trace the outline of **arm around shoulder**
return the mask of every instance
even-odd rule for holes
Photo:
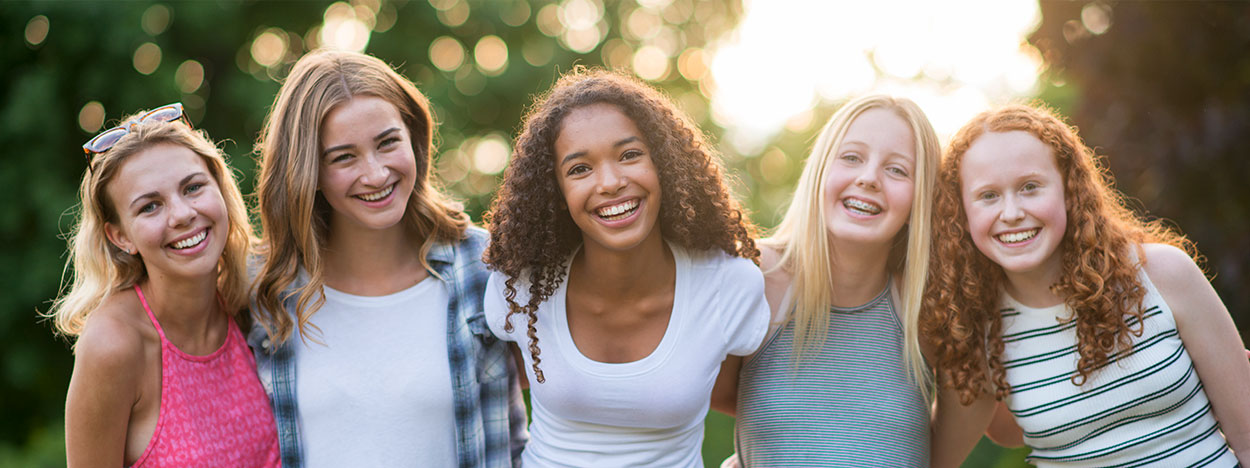
[[[143,375],[144,353],[143,339],[138,330],[115,318],[97,315],[90,320],[75,348],[76,356],[66,402],[66,454],[69,467],[105,466],[114,467],[124,463],[128,425],[132,410],[139,395],[140,381]]]
[[[1228,310],[1201,270],[1185,252],[1175,247],[1157,244],[1144,244],[1145,261],[1144,269],[1172,311],[1182,341],[1193,362],[1226,439],[1242,464],[1250,465],[1250,406],[1244,402],[1250,401],[1250,363],[1245,358],[1244,345]]]

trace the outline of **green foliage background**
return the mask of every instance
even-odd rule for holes
[[[0,466],[63,466],[63,401],[72,363],[69,343],[36,316],[57,293],[66,257],[63,235],[72,224],[77,185],[86,165],[79,146],[95,133],[79,126],[80,112],[92,100],[103,106],[110,127],[124,114],[176,101],[185,102],[191,120],[219,140],[241,175],[244,193],[252,192],[254,163],[252,147],[285,69],[299,56],[330,2],[217,1],[156,3],[146,2],[4,2],[0,15],[0,145],[4,154],[0,177],[0,365]],[[1071,116],[1090,144],[1108,156],[1121,188],[1157,216],[1177,220],[1207,255],[1216,286],[1245,333],[1250,297],[1244,290],[1250,263],[1250,197],[1244,179],[1249,173],[1250,95],[1250,9],[1243,3],[1103,3],[1116,21],[1102,36],[1080,32],[1080,13],[1087,2],[1042,2],[1043,21],[1029,42],[1042,51],[1050,68],[1039,97]],[[464,201],[476,221],[489,201],[498,176],[470,170],[472,144],[485,135],[513,136],[533,93],[541,92],[572,65],[619,65],[612,51],[642,45],[623,25],[639,6],[632,1],[609,1],[603,11],[604,40],[586,54],[576,53],[540,29],[538,17],[548,0],[395,0],[356,3],[375,10],[378,27],[365,50],[396,66],[430,97],[439,122],[437,171],[460,175],[446,187]],[[822,103],[805,129],[782,131],[767,148],[783,155],[769,159],[722,148],[737,190],[763,227],[776,223],[814,133],[837,103]],[[675,0],[657,12],[685,50],[706,47],[736,24],[743,8],[736,0]],[[669,73],[653,83],[667,91],[716,141],[724,131],[712,121],[698,80],[683,76],[672,59]],[[472,64],[473,44],[486,35],[499,36],[508,46],[508,66],[499,76],[488,76]],[[271,27],[287,31],[291,49],[281,64],[264,68],[251,57],[252,40]],[[732,450],[732,418],[711,414],[704,449],[708,465],[715,466]],[[467,65],[445,72],[430,64],[430,43],[441,35],[457,39],[468,51]],[[1006,451],[983,441],[967,466],[1021,466],[1023,451]],[[178,65],[192,59],[204,67],[204,84],[187,93],[179,89]],[[149,75],[140,74],[133,63],[136,49],[147,42],[161,49],[160,65]],[[28,38],[36,18],[46,18],[47,36],[33,43]],[[550,57],[535,66],[525,57]],[[162,27],[161,8],[169,17]]]

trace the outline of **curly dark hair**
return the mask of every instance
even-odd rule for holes
[[[512,314],[528,315],[529,349],[537,382],[546,381],[538,366],[540,351],[535,327],[537,306],[550,297],[565,278],[565,260],[582,241],[582,234],[568,212],[556,177],[554,145],[566,116],[576,109],[595,104],[609,104],[617,107],[636,124],[650,149],[658,173],[662,196],[658,221],[664,239],[694,250],[719,249],[730,255],[758,261],[759,252],[753,239],[757,230],[731,195],[716,153],[699,130],[665,95],[636,79],[615,72],[578,67],[561,77],[546,95],[537,96],[527,115],[497,197],[484,217],[491,231],[491,241],[483,257],[489,268],[506,274],[506,298],[509,305],[506,328],[510,333]],[[517,280],[529,282],[529,301],[523,305],[516,303]]]
[[[1059,116],[1043,106],[1014,105],[981,113],[953,136],[940,169],[934,211],[934,240],[920,333],[936,358],[934,362],[943,383],[957,390],[963,403],[969,404],[979,395],[992,391],[995,399],[1002,400],[1010,391],[1001,357],[1004,350],[1000,302],[1005,276],[1001,268],[976,248],[967,229],[967,215],[963,207],[959,174],[961,159],[976,139],[988,132],[1026,131],[1049,147],[1063,180],[1067,227],[1060,242],[1062,274],[1051,290],[1074,312],[1079,358],[1073,383],[1080,386],[1094,372],[1108,363],[1111,354],[1131,347],[1131,335],[1141,336],[1141,305],[1145,292],[1136,275],[1143,258],[1139,246],[1143,243],[1162,243],[1176,246],[1195,256],[1193,243],[1158,220],[1143,221],[1130,210],[1098,157]]]

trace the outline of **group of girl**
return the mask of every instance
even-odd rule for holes
[[[439,189],[431,173],[434,125],[426,98],[406,79],[375,57],[322,50],[301,58],[282,85],[260,139],[256,214],[263,234],[254,240],[241,195],[220,150],[173,105],[131,117],[88,142],[80,218],[71,240],[73,279],[52,310],[59,331],[79,337],[65,415],[70,466],[524,466],[701,466],[702,422],[709,406],[736,416],[735,453],[727,466],[957,466],[993,419],[1008,421],[990,433],[1030,445],[1034,463],[1064,465],[1234,465],[1250,461],[1250,371],[1230,316],[1192,258],[1186,239],[1127,212],[1094,155],[1058,117],[1043,108],[1014,106],[983,113],[958,132],[944,157],[924,113],[909,100],[872,95],[846,103],[821,129],[787,212],[772,237],[762,240],[729,189],[715,151],[699,130],[661,92],[619,73],[575,69],[534,101],[483,231]],[[532,417],[527,419],[521,387],[531,390]]]

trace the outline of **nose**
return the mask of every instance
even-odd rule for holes
[[[368,186],[375,187],[379,187],[386,184],[388,172],[385,164],[374,154],[370,154],[364,158],[364,166],[362,170],[361,182]]]
[[[195,209],[188,200],[182,197],[174,197],[167,202],[167,209],[170,214],[168,219],[170,227],[178,227],[188,225],[196,218],[197,213]]]
[[[615,193],[625,187],[628,183],[628,178],[622,169],[614,164],[605,164],[597,170],[598,179],[596,187],[599,193],[606,194]]]
[[[1000,220],[1010,223],[1014,223],[1023,219],[1024,215],[1024,211],[1020,205],[1019,200],[1013,196],[1005,196],[1003,202],[1003,207],[1000,216]]]
[[[855,185],[860,188],[876,190],[879,189],[879,181],[878,170],[874,167],[864,167],[857,176],[855,180]]]

